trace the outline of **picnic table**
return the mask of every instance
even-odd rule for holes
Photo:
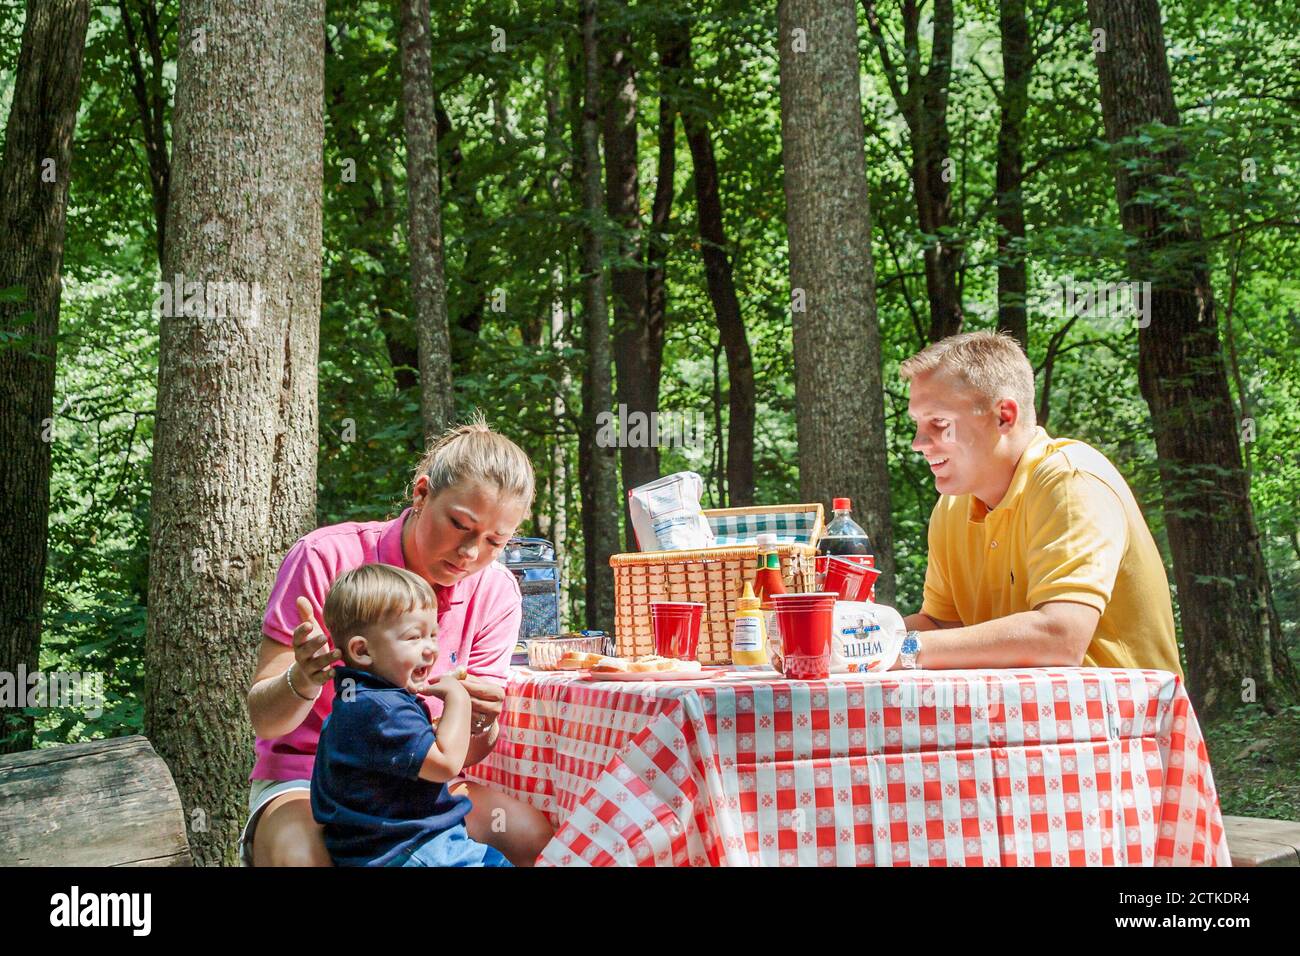
[[[558,829],[538,861],[544,865],[957,865],[1229,865],[1230,859],[1206,747],[1185,689],[1177,676],[1163,671],[1080,668],[895,672],[836,675],[821,681],[788,681],[773,672],[737,673],[697,682],[587,682],[569,673],[516,669],[510,677],[500,737],[493,754],[466,774],[542,809]]]

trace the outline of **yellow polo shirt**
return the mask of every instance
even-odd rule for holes
[[[1133,494],[1119,472],[1101,453],[1081,441],[1052,438],[1038,426],[1017,467],[1005,497],[991,511],[973,495],[941,496],[932,513],[928,533],[929,551],[922,612],[936,619],[971,625],[1030,610],[1051,601],[1070,601],[1093,607],[1102,614],[1083,663],[1088,666],[1162,669],[1181,675],[1169,586],[1162,559]]]

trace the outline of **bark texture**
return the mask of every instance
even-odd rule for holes
[[[882,574],[876,589],[881,601],[893,601],[894,585],[889,477],[887,468],[879,332],[877,320],[869,202],[866,182],[855,8],[851,0],[783,0],[779,5],[780,81],[784,177],[791,275],[796,404],[801,499],[823,502],[829,516],[832,496],[850,496],[857,517],[873,540]]]
[[[733,275],[730,250],[724,227],[719,178],[708,119],[697,103],[684,102],[679,110],[693,163],[698,226],[707,285],[727,363],[728,397],[728,419],[726,465],[728,507],[754,504],[754,434],[756,401],[753,362]],[[677,40],[684,82],[692,77],[689,28],[682,22]]]
[[[260,642],[260,622],[274,575],[289,543],[314,525],[317,439],[316,371],[320,305],[324,0],[182,0],[164,277],[173,286],[160,295],[160,354],[154,451],[146,661],[145,733],[171,769],[182,799],[196,862],[232,865],[246,806],[252,737],[243,700]]]
[[[67,201],[88,10],[87,0],[32,0],[28,4],[0,168],[0,322],[0,458],[0,538],[4,543],[0,582],[0,671],[16,673],[20,664],[30,673],[38,670],[48,532],[55,367]],[[0,711],[0,754],[31,749],[35,724],[21,709]]]
[[[434,441],[455,417],[445,281],[436,119],[431,68],[430,10],[428,0],[401,0],[401,58],[408,201],[408,245],[411,264],[411,285],[421,384],[421,414],[426,441]]]
[[[637,85],[631,32],[624,26],[602,31],[605,66],[605,94],[602,128],[605,160],[605,204],[608,217],[617,228],[616,250],[609,280],[613,315],[613,355],[616,372],[614,402],[627,405],[629,415],[639,412],[647,416],[657,411],[659,384],[656,365],[652,360],[652,350],[656,347],[650,328],[647,274],[643,264],[644,231],[641,217],[637,143],[638,131]],[[658,478],[658,447],[648,443],[633,446],[623,441],[619,449],[625,510],[627,490]],[[626,17],[627,6],[624,0],[611,0],[609,6],[612,17]],[[636,550],[630,520],[625,517],[627,550]],[[662,353],[662,338],[656,348]]]
[[[1115,148],[1114,163],[1118,202],[1124,228],[1132,239],[1128,263],[1134,280],[1152,282],[1150,322],[1138,332],[1140,387],[1151,413],[1158,455],[1165,516],[1176,581],[1190,692],[1202,714],[1227,710],[1242,700],[1244,681],[1251,681],[1259,699],[1272,708],[1297,698],[1297,676],[1284,647],[1250,502],[1220,340],[1209,265],[1209,249],[1194,211],[1176,219],[1165,205],[1143,201],[1142,196],[1177,191],[1180,208],[1195,209],[1195,199],[1184,165],[1187,153],[1176,137],[1145,146],[1126,141],[1148,123],[1179,126],[1157,0],[1088,0],[1091,27],[1104,30],[1104,49],[1096,54],[1106,135]]]
[[[585,614],[587,626],[612,632],[614,612],[613,578],[608,559],[619,547],[619,515],[622,505],[618,495],[615,449],[597,445],[597,414],[610,410],[612,399],[610,332],[603,270],[601,158],[599,149],[600,127],[600,62],[597,35],[596,0],[580,0],[579,13],[583,43],[584,100],[579,133],[583,209],[586,220],[582,252],[584,333],[587,367],[582,386],[583,405],[579,439],[579,475],[585,548],[586,603]]]

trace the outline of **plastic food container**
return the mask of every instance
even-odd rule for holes
[[[614,650],[612,637],[608,635],[567,635],[563,636],[540,637],[529,640],[527,644],[528,666],[534,670],[549,671],[558,669],[559,660],[568,652],[598,654],[604,656],[612,656]]]

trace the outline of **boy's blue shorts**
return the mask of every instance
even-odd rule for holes
[[[397,867],[512,867],[511,863],[494,847],[469,839],[464,823],[442,831],[398,855],[388,866]]]

